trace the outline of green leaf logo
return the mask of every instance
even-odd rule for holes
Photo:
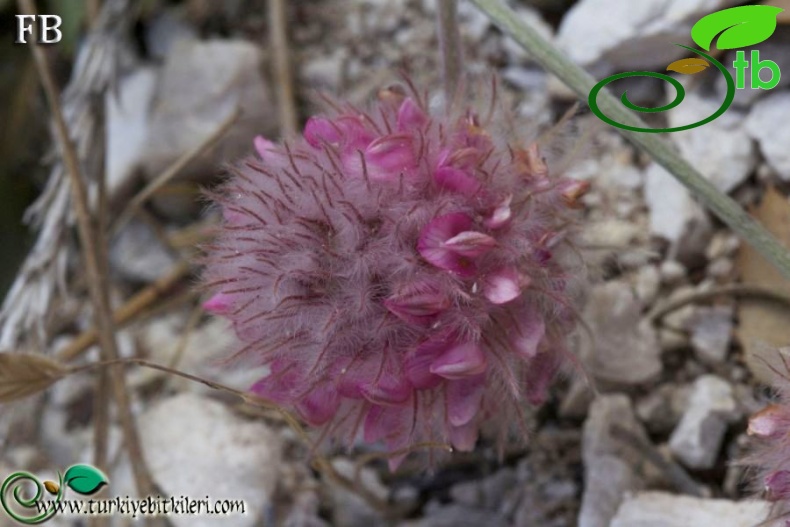
[[[706,16],[699,20],[693,27],[691,31],[691,36],[695,43],[702,48],[709,51],[715,37],[721,33],[715,45],[719,49],[731,49],[755,45],[769,38],[774,32],[777,26],[777,15],[785,9],[772,6],[762,5],[751,5],[731,8],[719,11]]]
[[[95,493],[102,486],[109,483],[108,479],[101,471],[90,465],[72,465],[66,472],[64,476],[64,483],[73,490],[84,495],[89,495]]]

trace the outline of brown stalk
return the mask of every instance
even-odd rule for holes
[[[37,69],[54,119],[56,134],[70,181],[80,241],[82,246],[89,288],[103,358],[110,361],[119,357],[108,293],[108,281],[101,259],[102,253],[100,241],[91,219],[86,188],[77,154],[64,118],[57,89],[53,78],[47,56],[41,47],[33,45],[32,50]],[[113,396],[118,407],[121,423],[138,493],[144,497],[154,493],[154,485],[146,466],[130,403],[122,367],[110,367],[109,372]],[[33,0],[18,0],[19,11],[28,15],[37,15]]]
[[[280,129],[281,136],[288,136],[295,133],[297,129],[297,114],[295,106],[295,95],[290,60],[289,46],[287,32],[287,21],[285,0],[268,0],[268,9],[270,43],[274,57],[274,76],[277,82]]]

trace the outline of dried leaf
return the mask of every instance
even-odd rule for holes
[[[6,353],[0,352],[0,403],[6,403],[32,395],[44,390],[63,377],[68,373],[69,369],[61,365],[53,360],[43,356],[30,354]]]
[[[710,66],[709,62],[701,58],[696,57],[692,58],[681,59],[673,62],[667,67],[667,71],[674,71],[678,73],[690,75],[691,74],[695,74],[703,71]]]
[[[746,362],[753,374],[763,382],[772,383],[776,376],[771,367],[778,371],[785,371],[781,354],[777,353],[777,348],[790,345],[790,310],[776,303],[769,303],[761,301],[744,299],[739,303],[738,314],[740,323],[737,334],[745,354]],[[767,261],[748,245],[744,243],[738,255],[737,265],[742,281],[746,284],[770,288],[778,292],[790,295],[790,283]],[[787,198],[773,188],[768,188],[762,202],[752,214],[786,246],[790,248],[790,203]]]

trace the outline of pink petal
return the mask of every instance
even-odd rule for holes
[[[481,154],[479,148],[470,147],[458,149],[445,156],[441,165],[450,166],[463,169],[468,169],[477,165]]]
[[[426,341],[417,347],[416,350],[407,356],[404,363],[404,369],[406,377],[416,389],[431,389],[436,387],[442,382],[442,378],[430,371],[431,365],[448,347],[447,341],[438,339]]]
[[[450,381],[447,384],[446,396],[447,398],[447,409],[448,419],[451,425],[458,427],[469,423],[479,411],[485,387],[485,375],[480,375],[475,377]]]
[[[491,216],[484,221],[485,226],[491,229],[498,229],[508,225],[512,216],[512,211],[510,207],[510,204],[512,200],[512,196],[508,196],[502,203],[495,208]]]
[[[403,403],[410,399],[413,389],[406,379],[392,374],[385,373],[380,379],[369,384],[363,385],[361,389],[363,396],[371,402],[378,405],[398,405]]]
[[[274,402],[287,404],[292,402],[295,393],[300,385],[303,385],[303,379],[298,368],[283,361],[274,361],[271,366],[271,373],[257,382],[249,390],[261,397],[268,399]]]
[[[271,155],[271,151],[277,146],[273,142],[266,139],[262,136],[258,135],[254,139],[253,143],[255,148],[261,159],[265,161],[269,159]]]
[[[427,117],[420,107],[416,104],[412,98],[406,98],[401,104],[398,112],[397,121],[397,127],[399,131],[406,132],[411,132],[416,128],[423,126],[427,121]]]
[[[390,312],[407,322],[425,325],[431,324],[435,316],[450,307],[450,300],[442,292],[436,282],[427,280],[421,280],[403,286],[398,292],[385,300],[384,305]]]
[[[463,213],[450,213],[433,219],[423,229],[418,240],[417,247],[419,254],[433,265],[439,268],[452,271],[463,276],[470,276],[474,274],[476,269],[473,263],[445,246],[445,242],[460,233],[468,230],[473,225],[470,217]]]
[[[496,245],[496,240],[490,236],[476,231],[464,231],[445,241],[443,245],[454,253],[471,258],[477,257],[487,252]]]
[[[459,427],[453,426],[450,427],[450,442],[458,451],[467,452],[473,451],[478,437],[478,425],[473,421]]]
[[[232,297],[224,293],[217,293],[210,298],[210,299],[203,303],[202,307],[206,310],[214,314],[226,314],[231,310],[232,304]]]
[[[308,395],[301,399],[297,405],[297,409],[301,417],[308,423],[313,426],[321,426],[330,420],[335,414],[339,406],[339,402],[337,390],[326,382],[324,384],[312,389]]]
[[[365,441],[371,443],[378,441],[383,441],[389,451],[393,452],[407,447],[410,443],[414,421],[413,405],[409,403],[396,407],[373,406],[367,413],[363,427]],[[394,457],[390,457],[388,461],[390,470],[395,471],[407,454],[403,454]]]
[[[483,295],[491,302],[498,305],[507,303],[519,297],[523,288],[529,283],[529,279],[521,275],[515,269],[509,268],[504,268],[487,275],[483,284]]]
[[[545,334],[545,326],[543,318],[532,310],[514,314],[518,321],[509,336],[509,340],[515,352],[523,358],[527,360],[535,358],[538,353],[538,347]]]
[[[342,137],[340,129],[331,121],[322,117],[313,116],[309,118],[305,125],[303,135],[306,141],[314,148],[321,149],[325,143],[336,146],[340,144]]]
[[[477,193],[480,189],[481,185],[474,177],[459,169],[451,167],[441,167],[436,170],[434,174],[434,178],[438,186],[445,189],[465,195],[471,196]]]
[[[467,342],[453,345],[445,351],[431,364],[430,372],[448,379],[461,379],[481,374],[486,371],[487,363],[485,352],[476,344],[472,342]]]
[[[785,413],[779,405],[771,404],[749,418],[747,434],[763,438],[768,438],[777,437],[786,433],[789,424]]]
[[[790,471],[784,470],[780,470],[769,473],[764,480],[766,499],[769,501],[775,501],[790,499]]]
[[[354,153],[358,156],[357,150],[365,150],[373,140],[374,136],[365,126],[362,120],[356,116],[347,115],[339,118],[335,121],[335,125],[342,131],[344,149],[348,152]]]
[[[415,161],[411,135],[403,134],[393,134],[373,140],[368,146],[365,152],[365,158],[370,166],[380,169],[371,172],[371,178],[376,179],[386,179],[398,176],[401,172],[414,167]]]

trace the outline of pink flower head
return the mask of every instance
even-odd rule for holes
[[[473,449],[482,426],[491,425],[503,441],[511,427],[523,427],[523,403],[542,403],[554,375],[565,362],[567,337],[575,328],[572,306],[580,271],[571,265],[575,205],[587,186],[552,176],[534,146],[524,148],[489,130],[471,108],[457,115],[430,111],[422,98],[395,87],[383,90],[369,113],[338,104],[336,113],[309,118],[301,138],[279,145],[257,137],[256,154],[230,167],[231,176],[214,198],[226,218],[207,254],[204,281],[211,295],[204,308],[231,321],[239,341],[232,360],[270,366],[271,373],[257,382],[252,391],[293,411],[311,426],[324,427],[326,436],[350,443],[359,438],[383,443],[391,452],[425,442],[449,444],[460,451]],[[404,456],[391,458],[393,469]]]

